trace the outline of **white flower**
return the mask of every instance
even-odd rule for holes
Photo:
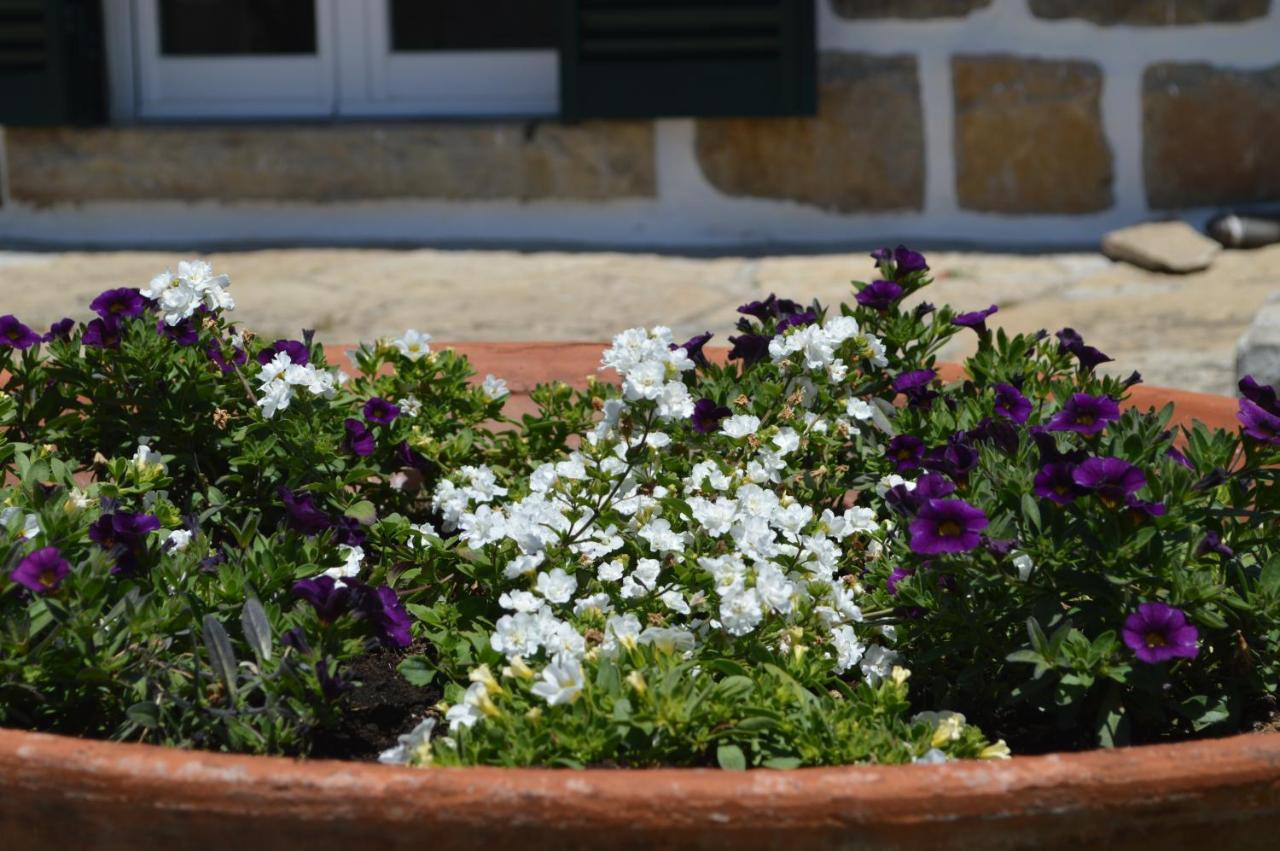
[[[277,411],[287,409],[293,397],[294,393],[292,386],[282,380],[277,380],[260,388],[260,395],[256,404],[261,408],[265,418],[272,418]]]
[[[641,623],[635,614],[628,613],[623,615],[612,615],[607,619],[605,627],[605,637],[601,647],[606,656],[615,654],[619,647],[628,648],[634,647],[637,643],[641,632]]]
[[[776,565],[770,562],[765,562],[758,567],[755,583],[755,590],[761,603],[768,606],[772,610],[782,614],[790,613],[792,606],[792,599],[796,592],[796,587]]]
[[[889,474],[878,481],[874,489],[879,496],[883,497],[893,488],[900,485],[904,486],[907,491],[913,491],[916,486],[915,481],[909,481],[896,474]]]
[[[509,395],[509,391],[506,381],[490,373],[486,375],[481,387],[482,390],[487,397],[492,400],[496,400]]]
[[[834,628],[831,632],[832,645],[836,651],[837,655],[834,672],[840,674],[850,669],[862,659],[867,649],[857,638],[852,627],[847,625],[842,625]]]
[[[872,645],[866,649],[861,659],[860,667],[865,679],[870,686],[877,686],[881,680],[889,676],[898,657],[898,654],[879,645]]]
[[[708,500],[698,497],[691,497],[687,501],[695,519],[709,536],[718,537],[729,531],[736,516],[739,505],[735,499],[720,497],[713,501]]]
[[[660,597],[661,601],[669,608],[678,613],[688,615],[691,610],[688,603],[680,592],[674,589],[663,593]]]
[[[684,629],[672,627],[648,627],[639,636],[638,643],[651,646],[669,653],[690,651],[694,648],[696,641],[693,633]]]
[[[580,616],[590,611],[594,611],[603,614],[608,613],[612,608],[612,604],[608,594],[602,592],[582,597],[574,601],[573,613]]]
[[[474,513],[469,512],[462,514],[458,521],[458,525],[462,532],[459,537],[473,549],[481,547],[501,540],[506,535],[506,527],[504,515],[485,504],[480,504]]]
[[[581,666],[577,659],[561,654],[555,657],[551,664],[543,669],[540,680],[532,686],[531,692],[546,700],[549,705],[554,706],[572,702],[578,697],[584,685],[584,679]]]
[[[539,573],[535,582],[535,589],[550,602],[558,604],[568,603],[578,586],[577,580],[574,576],[567,574],[561,567],[557,567],[548,572]]]
[[[542,644],[543,635],[540,621],[535,613],[522,611],[512,615],[502,615],[495,624],[495,630],[490,637],[490,643],[494,650],[509,657],[520,656],[532,656],[538,651]]]
[[[326,569],[323,574],[341,582],[343,579],[356,577],[359,573],[365,554],[362,548],[358,546],[339,545],[338,549],[340,556],[345,560],[341,566]]]
[[[536,611],[544,605],[542,600],[532,592],[521,590],[502,593],[499,598],[499,604],[502,608],[519,612],[531,612]]]
[[[415,418],[420,414],[422,407],[422,402],[412,395],[397,400],[396,404],[400,408],[403,415],[411,418]]]
[[[446,717],[451,733],[461,727],[469,728],[482,718],[484,714],[482,704],[489,700],[485,683],[481,682],[473,682],[467,690],[462,702],[451,707],[446,713]]]
[[[754,588],[729,593],[722,596],[719,611],[721,622],[726,631],[735,636],[747,635],[759,624],[763,617],[759,594]]]
[[[800,441],[799,436],[793,429],[786,427],[781,429],[773,436],[773,442],[778,448],[778,454],[784,456],[798,449]]]
[[[1013,565],[1017,570],[1020,581],[1027,582],[1036,566],[1030,556],[1024,553],[1018,553],[1012,560]]]
[[[131,460],[132,464],[136,467],[142,469],[153,466],[160,468],[161,470],[166,469],[166,465],[160,460],[160,454],[151,449],[149,445],[145,443],[140,443],[137,448]]]
[[[683,534],[673,531],[670,523],[667,519],[659,517],[642,526],[637,532],[638,536],[646,541],[654,551],[661,553],[672,552],[681,553],[686,548]]]
[[[721,426],[721,431],[733,438],[742,438],[755,433],[761,424],[759,418],[752,415],[735,415],[724,420]]]
[[[846,403],[846,412],[848,416],[858,420],[868,420],[872,418],[874,410],[872,405],[866,401],[855,397],[850,397]]]
[[[180,552],[186,549],[192,538],[192,532],[185,529],[178,529],[170,532],[167,537],[166,542],[169,548],[173,552]]]
[[[31,540],[41,535],[42,531],[39,525],[38,517],[34,514],[26,514],[23,518],[23,526],[18,536],[19,540]],[[19,508],[10,506],[0,510],[0,526],[7,528],[12,521],[22,513]]]
[[[427,717],[408,733],[399,736],[397,745],[380,753],[377,761],[384,764],[395,764],[424,763],[429,762],[429,740],[437,722],[436,717]]]
[[[423,333],[409,328],[402,336],[391,341],[392,345],[404,356],[412,360],[417,360],[430,352],[430,348],[428,344],[431,339],[431,334]]]
[[[597,569],[597,574],[598,578],[604,581],[617,581],[623,578],[624,570],[624,564],[619,560],[615,559],[607,562],[601,563]]]
[[[641,399],[654,400],[663,395],[666,383],[666,367],[664,363],[653,361],[646,361],[637,365],[626,374],[623,384],[623,396],[628,401],[636,401]]]

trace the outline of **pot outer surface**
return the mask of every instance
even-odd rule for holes
[[[223,755],[0,729],[0,850],[61,849],[233,848],[239,851],[291,848],[344,851],[360,847],[384,849],[678,849],[1078,849],[1090,843],[1107,849],[1277,849],[1280,842],[1280,734],[1248,734],[1225,739],[1109,751],[934,765],[876,766],[734,773],[705,769],[630,771],[473,768],[428,770],[376,765]],[[527,394],[537,383],[564,378],[580,388],[599,365],[600,343],[458,344],[482,376],[489,371],[508,380],[513,397],[508,414],[530,410]],[[1195,418],[1217,427],[1234,427],[1234,399],[1137,386],[1129,402],[1144,407],[1176,402],[1175,423]],[[343,349],[332,349],[331,360],[344,362]],[[948,365],[943,377],[953,379],[960,371]]]

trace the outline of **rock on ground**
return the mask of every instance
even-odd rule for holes
[[[1103,253],[1114,260],[1127,262],[1148,270],[1178,273],[1187,273],[1207,269],[1221,250],[1220,243],[1203,235],[1184,222],[1170,221],[1137,225],[1113,231],[1104,236],[1102,243]]]

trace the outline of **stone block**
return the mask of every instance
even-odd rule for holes
[[[853,19],[878,19],[882,18],[917,19],[956,17],[965,17],[973,11],[989,6],[993,0],[831,0],[831,7],[838,17]]]
[[[1280,65],[1249,72],[1201,64],[1163,63],[1149,67],[1143,77],[1143,157],[1147,199],[1152,208],[1165,209],[1274,201],[1280,200],[1280,158],[1275,143],[1280,137]]]
[[[1190,273],[1208,268],[1222,248],[1218,242],[1203,235],[1181,220],[1141,224],[1113,231],[1105,235],[1102,241],[1102,252],[1111,259],[1126,262],[1153,271],[1180,273]]]
[[[1103,75],[1097,64],[1081,61],[1046,60],[1004,55],[955,56],[952,61],[955,119],[955,157],[958,202],[962,208],[991,212],[1079,214],[1108,209],[1113,204],[1113,156],[1104,133],[1100,105]]]
[[[1250,374],[1258,383],[1280,386],[1280,296],[1273,296],[1263,306],[1238,343],[1236,357],[1236,380]]]
[[[922,209],[925,189],[924,129],[917,66],[914,57],[829,53],[820,59],[819,115],[811,118],[707,119],[697,121],[696,154],[706,178],[726,195],[797,201],[831,211],[850,212]]]
[[[1030,9],[1035,16],[1047,19],[1079,19],[1102,25],[1162,26],[1245,21],[1265,17],[1270,8],[1271,0],[1030,0]]]
[[[7,128],[7,148],[11,198],[36,205],[119,200],[243,201],[254,200],[319,202],[413,198],[457,200],[540,199],[604,200],[622,197],[653,197],[656,192],[653,127],[647,122],[603,122],[574,125],[504,123],[287,126],[196,126],[108,128]]]

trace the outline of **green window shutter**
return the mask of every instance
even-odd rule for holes
[[[561,107],[565,119],[612,117],[743,116],[810,115],[816,108],[815,0],[561,0]]]
[[[83,124],[103,121],[105,103],[100,0],[0,0],[0,124]]]

